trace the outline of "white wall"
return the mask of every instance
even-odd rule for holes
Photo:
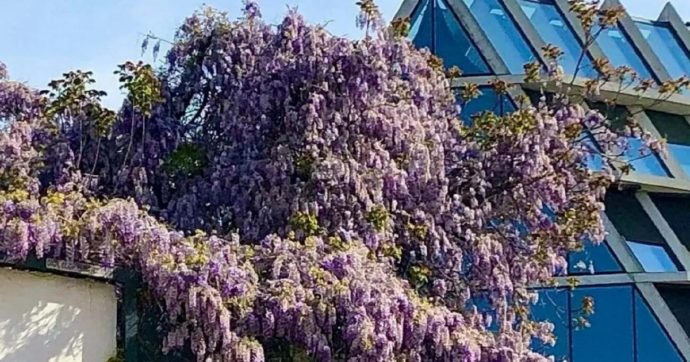
[[[37,273],[0,268],[0,362],[104,362],[116,352],[116,319],[117,303],[113,286],[83,279],[78,279],[56,276],[51,274]]]

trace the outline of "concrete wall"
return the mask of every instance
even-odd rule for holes
[[[51,274],[37,273],[0,268],[0,362],[104,362],[116,352],[116,319],[117,303],[113,286],[83,279],[78,279],[56,276]]]

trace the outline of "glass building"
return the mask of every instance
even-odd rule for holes
[[[555,361],[594,362],[663,362],[690,361],[690,116],[690,92],[661,98],[655,90],[640,95],[630,88],[621,90],[615,85],[610,88],[602,87],[602,100],[617,93],[615,108],[595,102],[587,104],[611,118],[631,117],[655,136],[666,138],[668,145],[668,155],[651,154],[640,159],[640,141],[631,138],[632,149],[625,155],[634,169],[621,179],[622,188],[608,192],[604,219],[609,236],[603,245],[587,245],[583,250],[569,254],[569,276],[578,279],[578,288],[552,288],[539,290],[540,298],[532,311],[534,318],[554,322],[557,342],[554,346],[533,345],[536,350],[554,356]],[[411,39],[420,48],[428,48],[443,59],[446,66],[458,66],[464,73],[456,84],[475,83],[480,85],[481,96],[467,104],[460,104],[462,122],[471,123],[474,116],[486,111],[504,113],[514,111],[523,95],[534,101],[540,97],[539,85],[524,84],[523,64],[535,61],[547,65],[540,49],[547,44],[555,45],[566,52],[559,61],[574,92],[580,92],[588,78],[596,76],[592,64],[594,59],[605,58],[615,67],[628,66],[642,78],[658,83],[690,74],[690,31],[669,3],[656,20],[633,19],[627,14],[613,27],[603,30],[593,43],[587,47],[581,26],[576,17],[568,13],[568,2],[564,0],[404,0],[398,15],[412,19]],[[584,297],[594,297],[596,313],[589,317],[590,327],[580,329],[575,322],[577,311]],[[485,85],[497,78],[522,86],[512,88],[509,96],[499,96]],[[595,157],[589,164],[592,169],[601,168],[604,161]],[[605,0],[602,7],[619,5],[619,0]],[[587,140],[588,146],[597,147],[595,140]]]

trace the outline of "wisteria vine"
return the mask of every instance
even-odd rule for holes
[[[509,115],[484,114],[467,127],[460,124],[454,95],[440,61],[426,50],[417,50],[405,39],[403,22],[383,27],[373,2],[364,0],[358,22],[368,29],[366,38],[358,41],[333,36],[320,26],[310,25],[293,9],[277,27],[263,23],[258,7],[250,1],[241,20],[229,20],[225,14],[206,9],[188,18],[179,29],[162,71],[143,64],[125,63],[117,71],[129,96],[117,114],[100,106],[101,92],[91,91],[89,73],[69,72],[42,95],[10,79],[0,64],[0,119],[8,125],[0,135],[0,253],[20,261],[30,254],[136,269],[164,309],[169,326],[162,349],[190,348],[200,361],[264,361],[276,345],[287,345],[290,359],[302,356],[320,361],[545,361],[529,347],[534,337],[553,344],[552,324],[531,320],[528,308],[537,296],[529,287],[547,283],[566,268],[566,253],[587,242],[600,243],[605,235],[600,216],[603,195],[616,175],[608,163],[596,173],[586,166],[593,157],[612,157],[626,148],[626,134],[610,129],[604,116],[570,103],[527,105]],[[476,307],[479,299],[489,302],[492,314]],[[662,150],[657,141],[643,137],[651,150]]]

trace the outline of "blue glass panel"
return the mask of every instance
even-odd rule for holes
[[[664,247],[660,245],[656,245],[636,242],[632,241],[628,241],[627,243],[642,266],[645,272],[674,272],[678,270],[675,264]]]
[[[573,352],[572,361],[577,362],[608,361],[634,361],[633,308],[632,298],[633,294],[632,286],[608,286],[606,287],[579,287],[572,290],[571,309],[575,315],[577,310],[581,307],[583,299],[588,296],[594,298],[595,313],[587,317],[591,327],[572,330],[572,344]]]
[[[432,33],[433,35],[432,26],[433,26],[429,0],[419,5],[412,16],[412,23],[409,35],[415,45],[418,49],[427,48],[432,49]]]
[[[605,273],[622,272],[623,269],[605,242],[599,245],[595,245],[589,242],[585,242],[584,250],[579,252],[571,252],[569,256],[569,274],[590,274]]]
[[[667,171],[656,154],[650,154],[650,151],[644,147],[642,141],[638,138],[631,137],[628,140],[630,146],[624,155],[624,159],[630,162],[635,171],[638,172],[658,176],[669,176]]]
[[[594,142],[590,135],[583,139],[583,141],[589,148],[588,155],[586,161],[588,168],[594,171],[602,171],[604,166],[604,160],[600,153],[598,146]]]
[[[459,99],[461,109],[460,116],[463,121],[466,125],[470,125],[472,122],[472,116],[475,115],[480,114],[485,111],[491,111],[498,115],[503,115],[515,111],[515,107],[507,94],[499,97],[493,88],[482,88],[481,91],[482,94],[477,98],[471,100],[465,104],[463,104],[461,99]]]
[[[561,57],[560,62],[567,74],[574,74],[576,69],[578,69],[578,61],[583,51],[583,48],[554,4],[539,2],[535,2],[528,0],[518,0],[521,7],[525,14],[531,21],[544,42],[558,46],[565,54]],[[592,65],[589,57],[585,55],[579,67],[578,75],[593,78],[597,75]]]
[[[668,144],[667,146],[669,151],[678,162],[683,170],[687,174],[685,175],[690,175],[690,146],[685,145],[673,144]]]
[[[536,339],[532,341],[532,348],[537,352],[547,355],[553,355],[555,361],[569,360],[568,355],[569,351],[570,337],[569,331],[570,327],[569,306],[568,300],[569,296],[568,291],[564,289],[549,289],[539,291],[539,300],[531,309],[533,320],[540,321],[548,321],[554,324],[554,334],[556,338],[556,342],[553,346],[547,345]]]
[[[464,0],[475,18],[480,24],[484,32],[512,74],[524,74],[524,64],[525,64],[535,59],[534,55],[524,38],[504,8],[498,0]]]
[[[611,63],[615,67],[628,66],[637,72],[639,77],[646,79],[652,78],[648,68],[638,54],[626,34],[618,27],[614,27],[604,29],[597,38],[597,42]],[[593,31],[595,33],[600,30],[597,26]]]
[[[496,317],[496,312],[492,307],[489,300],[488,296],[485,294],[476,294],[469,302],[468,300],[467,306],[470,308],[474,306],[483,315],[485,319],[485,323],[490,321],[486,326],[488,330],[493,331],[498,331],[498,325]]]
[[[672,30],[667,26],[658,23],[654,24],[638,21],[636,23],[643,36],[651,46],[654,52],[659,58],[672,78],[678,78],[685,75],[690,74],[690,59],[688,55],[677,39]]]
[[[490,73],[488,66],[481,56],[478,50],[471,41],[453,13],[444,0],[436,0],[435,33],[436,38],[435,45],[435,53],[443,59],[445,67],[448,68],[455,66],[459,67],[465,75],[471,75],[486,74]]]
[[[641,362],[652,361],[677,362],[682,362],[683,360],[672,342],[658,321],[655,317],[647,304],[640,295],[638,291],[635,291],[635,314],[636,322],[637,360]]]

